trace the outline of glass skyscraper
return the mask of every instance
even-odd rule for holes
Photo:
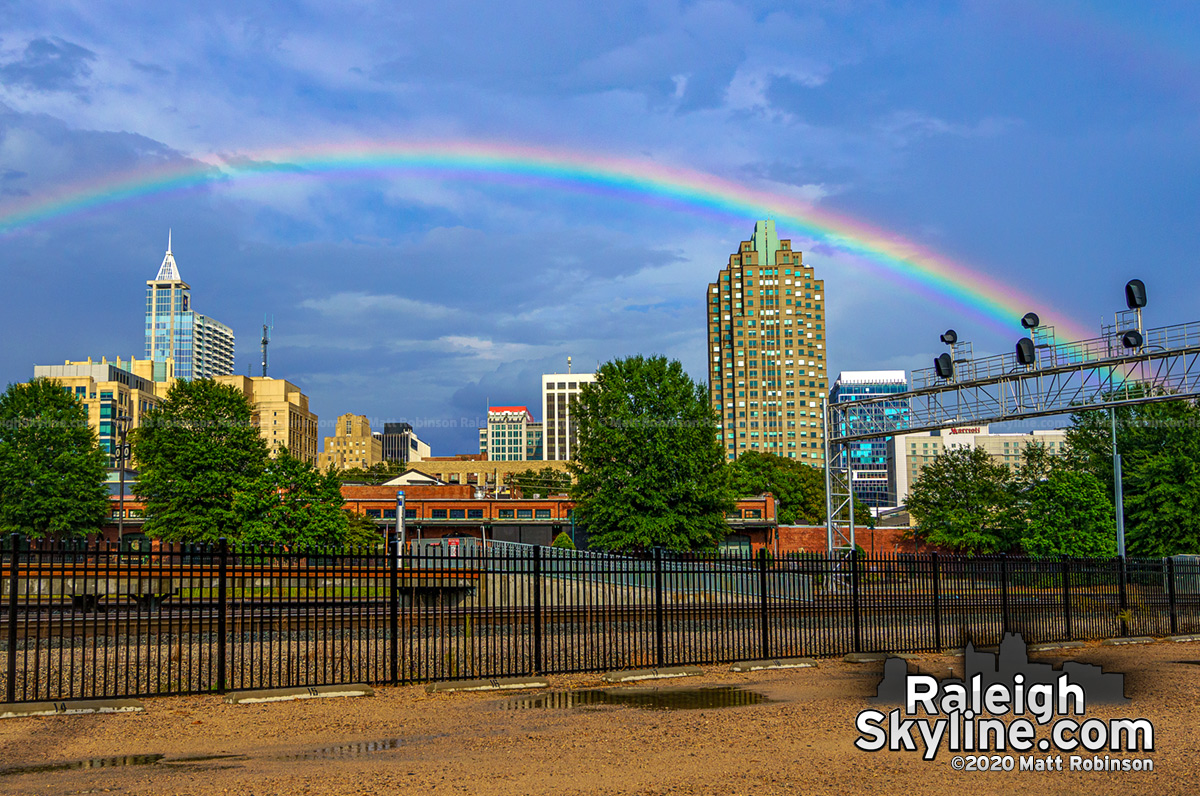
[[[147,281],[145,333],[147,358],[163,369],[167,359],[174,359],[174,377],[186,380],[232,374],[234,367],[234,335],[230,328],[213,319],[194,311],[191,304],[190,286],[181,279],[172,251],[169,234],[168,247],[156,278]]]
[[[875,508],[896,506],[900,496],[896,495],[896,485],[889,477],[886,438],[850,442],[850,454],[853,473],[853,489],[856,496],[869,506]],[[881,395],[903,393],[907,391],[906,372],[902,371],[862,371],[840,372],[828,397],[831,404],[877,397]],[[870,405],[859,414],[852,410],[846,413],[848,428],[841,429],[841,433],[853,433],[857,423],[865,424],[873,418],[896,417],[907,421],[909,406],[905,398]]]

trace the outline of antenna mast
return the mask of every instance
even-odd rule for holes
[[[267,316],[264,316],[263,333],[261,342],[262,352],[262,360],[261,364],[262,370],[262,377],[267,377],[268,369],[268,346],[270,342],[270,335],[273,330],[273,315],[268,324]]]

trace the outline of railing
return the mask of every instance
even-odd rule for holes
[[[0,546],[0,698],[7,702],[189,693],[356,682],[390,683],[722,662],[746,658],[840,655],[852,651],[916,651],[998,643],[1003,632],[1021,632],[1028,642],[1200,631],[1200,559],[1044,559],[923,555],[848,558],[818,554],[787,558],[653,554],[621,556],[464,539],[452,546],[396,545],[368,550],[291,550],[213,545],[130,549],[108,544]]]

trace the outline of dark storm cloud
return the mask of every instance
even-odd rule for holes
[[[96,60],[96,54],[90,50],[57,37],[35,38],[27,44],[21,58],[0,66],[0,81],[10,86],[16,86],[37,91],[69,91],[78,92],[83,89],[82,80],[93,74],[90,63]]]

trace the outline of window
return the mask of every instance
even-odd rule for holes
[[[431,513],[431,519],[447,519],[447,509],[433,509]]]
[[[404,515],[406,519],[416,519],[417,515],[416,509],[410,508],[405,508]]]
[[[373,519],[381,519],[381,509],[367,509],[365,512],[366,516]]]
[[[551,519],[551,509],[537,509],[535,512],[535,519]]]
[[[532,519],[533,517],[531,509],[517,509],[517,519]]]
[[[498,519],[514,519],[514,509],[499,509],[498,514]]]
[[[451,509],[449,512],[449,519],[465,519],[465,509]]]
[[[483,519],[483,509],[467,509],[467,519]]]
[[[387,519],[396,520],[396,509],[386,509],[382,511],[382,518]]]

